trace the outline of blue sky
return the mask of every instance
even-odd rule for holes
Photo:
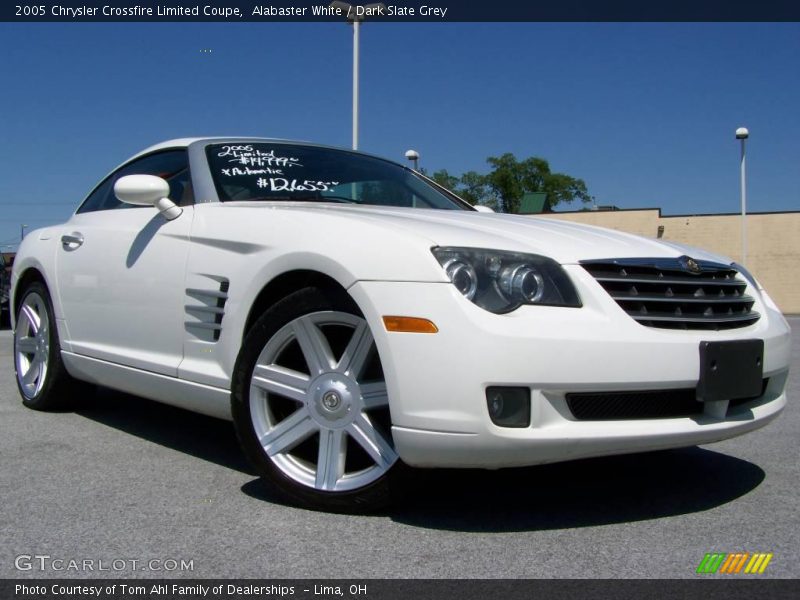
[[[467,170],[486,171],[485,157],[506,152],[549,159],[552,168],[584,179],[598,203],[628,208],[661,207],[665,213],[734,212],[739,206],[737,126],[748,126],[748,206],[753,211],[800,210],[800,24],[684,24],[390,23],[368,22],[362,27],[362,64],[361,149],[402,161],[407,148],[419,150],[422,167],[459,174]],[[22,223],[35,227],[65,220],[92,186],[113,167],[142,148],[168,138],[198,135],[256,135],[295,138],[349,147],[351,127],[351,28],[338,23],[1,24],[0,31],[2,91],[0,98],[0,246],[17,242]]]

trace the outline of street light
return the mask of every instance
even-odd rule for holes
[[[383,14],[386,8],[385,4],[381,3],[376,3],[365,5],[353,5],[337,0],[328,5],[331,7],[345,12],[346,19],[353,25],[353,82],[352,149],[358,150],[358,138],[359,132],[358,128],[359,114],[359,67],[360,23],[364,20],[367,15]]]
[[[735,132],[736,139],[741,141],[740,181],[741,195],[741,237],[742,253],[741,260],[743,265],[746,264],[747,247],[746,242],[746,164],[745,143],[749,136],[749,132],[747,128],[743,127],[739,127]]]
[[[413,167],[415,171],[418,171],[418,164],[420,156],[416,150],[410,149],[405,152],[405,156],[408,160],[413,162]]]

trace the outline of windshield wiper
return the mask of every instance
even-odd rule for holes
[[[358,204],[358,202],[350,198],[338,196],[319,196],[297,195],[286,195],[282,196],[268,196],[249,198],[245,201],[286,201],[309,202],[326,202],[343,203]]]
[[[272,196],[264,198],[258,198],[258,200],[285,200],[289,202],[333,202],[345,204],[356,204],[356,201],[350,198],[346,198],[343,196],[305,196],[298,194],[294,194],[289,196],[277,196],[279,197]]]
[[[294,201],[324,202],[347,203],[357,203],[356,201],[346,197],[336,196],[306,196],[294,195],[287,198]]]

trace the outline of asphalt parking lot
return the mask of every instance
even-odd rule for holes
[[[800,577],[800,460],[800,415],[797,392],[800,388],[800,317],[791,317],[794,341],[789,406],[778,421],[750,435],[704,447],[501,471],[415,471],[396,508],[377,516],[343,516],[306,511],[279,504],[263,486],[240,454],[231,424],[103,389],[73,412],[37,413],[21,406],[14,381],[10,331],[0,331],[0,494],[0,577],[99,577],[388,578],[696,578],[695,570],[706,552],[770,552],[775,555],[763,577]],[[112,572],[56,570],[17,560],[20,555],[47,555],[51,560],[103,562]],[[172,561],[192,561],[192,571],[164,571]]]

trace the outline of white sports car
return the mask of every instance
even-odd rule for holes
[[[374,509],[387,501],[390,476],[400,462],[419,467],[507,467],[708,443],[739,435],[767,424],[784,409],[790,349],[789,326],[769,296],[744,268],[706,252],[608,230],[556,221],[478,211],[413,170],[374,156],[310,144],[248,137],[170,140],[141,152],[102,180],[66,223],[30,232],[19,249],[12,277],[16,377],[24,405],[44,410],[75,398],[83,383],[99,384],[234,422],[242,447],[261,475],[291,500],[306,506],[342,511]]]

